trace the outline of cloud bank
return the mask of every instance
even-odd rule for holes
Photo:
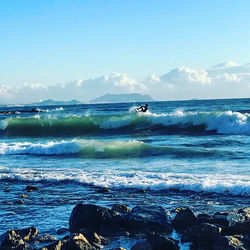
[[[0,104],[15,104],[35,102],[48,99],[61,100],[66,100],[77,99],[84,102],[88,102],[95,98],[108,93],[116,94],[129,93],[134,93],[149,94],[156,100],[179,100],[186,99],[237,98],[250,97],[250,63],[240,65],[231,61],[228,61],[214,66],[209,69],[194,69],[186,67],[181,67],[171,70],[167,73],[160,76],[152,75],[141,81],[136,80],[123,73],[114,73],[96,78],[87,80],[81,79],[76,81],[61,83],[48,86],[40,84],[31,84],[25,83],[15,87],[5,84],[0,85]]]

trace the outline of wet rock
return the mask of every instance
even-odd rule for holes
[[[241,209],[237,212],[240,213],[242,213],[246,215],[249,214],[250,216],[250,207],[248,207],[246,208]]]
[[[153,250],[152,246],[146,241],[138,241],[137,243],[132,246],[131,250]]]
[[[127,205],[123,204],[115,204],[113,205],[111,210],[114,212],[120,213],[124,214],[122,213],[127,213],[131,210],[130,209]]]
[[[148,190],[144,189],[140,189],[136,190],[136,193],[140,194],[144,194],[148,193]]]
[[[2,235],[1,234],[0,241],[0,249],[2,250],[6,250],[15,249],[24,250],[29,249],[29,245],[25,242],[24,241],[20,235],[13,230],[8,230],[7,232]]]
[[[102,244],[102,241],[99,235],[96,233],[92,231],[88,230],[81,230],[81,232],[87,239],[90,243],[91,244],[96,243],[98,244]]]
[[[194,225],[198,223],[197,217],[196,217],[191,209],[187,207],[188,208],[182,209],[176,214],[176,215],[172,223],[172,225],[175,229],[180,230],[185,229],[190,226]]]
[[[181,211],[186,209],[186,207],[179,207],[173,210],[172,211],[172,212],[177,213]]]
[[[206,246],[207,247],[211,247],[211,246],[220,236],[222,229],[221,227],[212,224],[206,223],[202,223],[200,224],[191,226],[185,231],[185,235],[189,237],[189,239],[193,242],[196,247],[202,247]]]
[[[42,250],[66,250],[67,248],[68,241],[69,243],[71,240],[70,236],[65,236],[64,238],[53,243],[49,245],[42,247]]]
[[[15,201],[14,200],[14,204],[24,204],[24,201],[20,199]]]
[[[66,236],[62,239],[55,242],[47,246],[43,247],[42,246],[42,250],[96,250],[96,248],[90,245],[90,244],[86,238],[81,234],[80,233],[78,234],[74,234],[70,236]]]
[[[54,236],[48,235],[43,235],[38,237],[37,236],[36,243],[47,243],[57,241],[57,240]]]
[[[164,208],[160,206],[150,205],[147,205],[143,206],[138,206],[134,207],[131,211],[124,216],[122,222],[124,227],[130,232],[138,232],[142,233],[151,232],[163,232],[168,233],[172,232],[171,221],[171,219],[167,212]]]
[[[12,190],[8,189],[4,189],[4,192],[10,192]]]
[[[119,221],[120,223],[120,216],[119,216],[110,209],[99,206],[89,204],[85,204],[79,203],[79,204],[75,206],[71,214],[69,221],[69,228],[70,232],[80,232],[80,231],[85,229],[89,230],[93,230],[99,234],[106,236],[109,235],[118,233],[120,230]]]
[[[93,248],[93,250],[96,248],[92,246],[91,246],[87,239],[81,234],[80,233],[78,234],[74,234],[70,241],[68,242],[67,247],[69,249],[73,249],[71,250],[78,249],[85,249],[83,250],[87,249],[92,250]]]
[[[99,188],[97,191],[97,193],[109,193],[110,191],[110,189],[106,187],[102,187],[104,188]]]
[[[181,248],[178,245],[178,241],[175,240],[169,237],[157,234],[151,234],[147,236],[147,242],[151,245],[153,250],[164,249],[173,250],[177,250]]]
[[[61,228],[59,229],[58,229],[56,233],[57,233],[57,235],[65,234],[69,231],[68,230],[67,228]]]
[[[3,204],[9,205],[12,204],[11,202],[7,201],[3,201]]]
[[[38,191],[39,189],[39,187],[37,186],[33,186],[29,185],[27,186],[26,187],[26,191],[29,192]]]
[[[207,223],[214,224],[214,220],[212,216],[211,215],[203,214],[198,214],[197,216],[198,224],[201,223]]]
[[[214,249],[219,250],[244,250],[249,249],[244,246],[244,242],[238,238],[234,236],[221,236],[217,241],[214,246]]]
[[[214,224],[219,224],[224,226],[223,232],[221,232],[225,235],[242,234],[250,234],[250,217],[246,216],[246,214],[244,213],[237,213],[230,211],[221,211],[223,212],[219,212],[213,215]]]
[[[16,234],[20,236],[24,241],[31,241],[37,237],[38,233],[38,229],[35,227],[29,227],[29,228],[14,230]]]

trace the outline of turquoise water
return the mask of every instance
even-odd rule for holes
[[[228,100],[187,101],[171,102],[152,102],[148,113],[136,113],[134,108],[139,104],[109,104],[44,107],[1,107],[0,111],[18,110],[17,114],[0,114],[0,195],[1,205],[0,234],[10,228],[20,228],[28,226],[37,226],[40,231],[55,234],[57,229],[68,226],[68,220],[73,207],[79,202],[86,202],[108,206],[121,202],[131,206],[148,203],[160,204],[169,209],[185,205],[192,207],[196,212],[201,211],[210,213],[225,209],[236,209],[250,205],[250,99],[232,99]],[[39,192],[27,193],[29,198],[22,198],[26,185],[39,185]],[[109,192],[100,192],[102,187],[109,187]],[[25,112],[37,108],[40,112],[35,113]],[[20,199],[24,200],[24,204],[15,204]]]

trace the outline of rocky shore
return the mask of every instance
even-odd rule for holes
[[[111,208],[88,204],[79,203],[72,210],[69,220],[69,227],[57,230],[57,238],[50,235],[39,235],[38,229],[33,227],[15,230],[9,230],[0,236],[0,250],[16,249],[20,250],[29,249],[56,250],[68,250],[83,249],[87,250],[104,249],[126,249],[122,245],[117,248],[112,248],[112,242],[115,238],[120,237],[127,238],[135,242],[130,249],[137,250],[182,249],[184,243],[191,249],[217,249],[221,250],[234,249],[250,249],[250,207],[240,209],[236,212],[232,211],[224,211],[218,212],[212,215],[204,214],[195,214],[189,207],[180,207],[170,211],[161,206],[152,205],[136,206],[131,209],[127,206],[123,204],[116,204]],[[178,240],[172,235],[178,235]]]

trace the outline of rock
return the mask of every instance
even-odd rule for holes
[[[14,200],[14,204],[24,204],[24,201],[20,199],[15,201]]]
[[[201,223],[205,223],[203,222],[207,223],[214,224],[214,220],[212,216],[211,215],[203,214],[198,214],[197,218],[198,222],[198,224]]]
[[[42,248],[42,250],[96,250],[96,248],[90,245],[90,244],[86,238],[81,234],[80,233],[78,234],[74,234],[70,236],[66,236],[62,239]]]
[[[38,229],[35,227],[31,227],[27,228],[18,230],[15,230],[17,234],[18,234],[26,241],[30,241],[36,238],[38,234]]]
[[[172,212],[177,213],[181,211],[186,209],[186,207],[179,207],[173,210],[172,211]]]
[[[45,243],[57,241],[57,240],[54,236],[48,235],[41,235],[43,236],[39,236],[36,240],[36,243]]]
[[[90,244],[86,238],[80,233],[76,233],[78,234],[73,234],[70,242],[69,245],[71,247],[70,249],[78,248],[81,249],[92,249],[91,245]],[[93,249],[95,249],[94,247]]]
[[[27,186],[26,187],[26,191],[29,192],[38,191],[39,189],[39,187],[37,186],[33,186],[29,185]]]
[[[26,243],[24,241],[19,234],[18,234],[13,230],[8,230],[7,232],[2,235],[1,234],[0,243],[1,241],[0,249],[3,250],[8,250],[13,249],[24,250],[29,249],[29,245]]]
[[[219,250],[246,250],[246,249],[243,242],[237,238],[233,236],[221,236],[217,241],[214,246],[214,249]]]
[[[153,250],[152,246],[146,241],[139,241],[134,245],[132,246],[131,250]]]
[[[97,191],[97,193],[109,193],[110,191],[110,189],[106,187],[102,187],[104,188],[99,188]]]
[[[99,234],[104,235],[104,236],[118,233],[120,230],[119,221],[120,223],[120,216],[119,216],[110,209],[95,205],[85,204],[79,203],[79,204],[75,206],[70,216],[69,223],[69,228],[70,232],[80,232],[80,231],[85,229],[89,230],[93,230]]]
[[[59,229],[58,229],[56,233],[57,233],[57,235],[65,234],[69,231],[68,230],[67,228],[61,228]]]
[[[224,228],[222,233],[225,235],[244,234],[250,234],[250,217],[246,216],[246,213],[237,213],[230,211],[221,211],[223,212],[219,212],[213,215],[213,220],[214,224],[219,224],[224,226]]]
[[[179,230],[184,229],[190,226],[197,224],[198,221],[196,217],[191,209],[187,207],[188,208],[182,209],[176,214],[176,215],[172,223],[172,225],[175,229]]]
[[[181,248],[178,245],[178,241],[175,240],[169,237],[157,234],[151,234],[147,236],[147,242],[151,245],[153,250],[163,249],[172,250],[177,250]]]
[[[11,202],[7,201],[3,201],[3,204],[9,205],[12,204]]]
[[[68,241],[69,243],[71,240],[70,236],[65,236],[64,238],[53,243],[49,245],[42,247],[42,250],[66,250],[67,248]]]
[[[201,224],[190,226],[187,230],[185,234],[185,235],[189,237],[190,239],[194,244],[194,246],[198,247],[202,247],[206,246],[207,247],[211,247],[214,242],[219,239],[222,229],[222,228],[212,224],[206,223],[201,223]]]
[[[250,216],[250,207],[246,207],[248,208],[241,209],[237,212],[240,213],[249,214]]]
[[[131,211],[124,216],[122,222],[124,227],[130,232],[138,232],[142,233],[151,232],[163,232],[168,233],[172,232],[171,221],[171,219],[167,212],[162,206],[150,205],[146,205],[144,206],[138,206],[134,207]]]
[[[4,192],[10,192],[10,189],[4,189]]]
[[[127,213],[131,210],[130,209],[127,205],[123,204],[115,204],[113,205],[111,210],[114,212],[120,213],[124,214],[122,213]]]
[[[102,241],[99,235],[96,233],[92,231],[88,230],[81,230],[81,232],[87,239],[91,244],[95,243],[100,244],[102,244]]]

